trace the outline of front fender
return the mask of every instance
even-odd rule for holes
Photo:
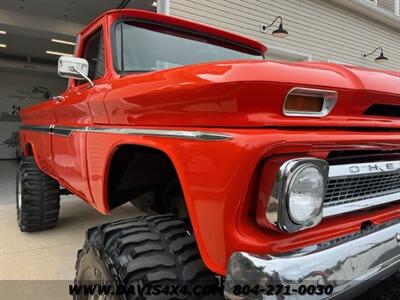
[[[225,227],[235,228],[235,222],[231,215],[226,212],[226,208],[233,208],[244,194],[251,176],[250,168],[247,173],[238,174],[238,164],[249,164],[249,159],[242,155],[246,145],[241,145],[232,140],[228,141],[205,141],[183,140],[171,138],[137,136],[129,135],[94,133],[89,132],[87,138],[88,167],[90,187],[94,201],[95,208],[100,212],[106,214],[110,213],[108,194],[107,189],[108,175],[113,155],[118,148],[123,145],[140,145],[160,150],[169,157],[175,168],[181,184],[194,232],[203,260],[208,267],[215,272],[222,274],[226,264],[228,248],[223,241],[230,238],[225,236]]]

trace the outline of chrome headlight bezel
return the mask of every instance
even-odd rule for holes
[[[294,232],[313,227],[319,224],[322,219],[323,199],[325,195],[327,182],[329,174],[329,165],[327,161],[315,158],[300,158],[287,161],[280,167],[271,193],[269,197],[265,214],[267,221],[271,226],[285,232]],[[300,172],[308,167],[317,169],[321,175],[324,185],[321,202],[321,205],[316,214],[306,221],[304,222],[296,222],[290,213],[289,209],[290,193],[291,185],[294,179]]]

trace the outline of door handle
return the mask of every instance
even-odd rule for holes
[[[65,97],[63,96],[54,96],[52,99],[56,101],[60,101],[58,102],[63,101],[65,100]]]

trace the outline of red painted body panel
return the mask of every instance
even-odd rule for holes
[[[52,164],[58,175],[57,178],[67,189],[71,190],[80,197],[90,202],[91,198],[87,177],[86,160],[87,162],[86,145],[86,132],[77,132],[68,137],[52,135]],[[64,94],[65,100],[61,101],[54,101],[53,106],[53,110],[56,120],[55,126],[73,126],[91,124],[92,120],[91,114],[88,103],[88,99],[97,91],[88,88],[85,84],[70,88],[68,92]]]
[[[328,219],[316,228],[293,234],[288,234],[273,232],[262,229],[256,224],[254,207],[258,197],[252,193],[258,189],[250,184],[253,177],[258,177],[257,170],[260,163],[272,156],[284,154],[314,156],[320,157],[322,153],[335,150],[368,150],[384,149],[389,150],[400,149],[400,132],[383,133],[350,132],[335,130],[316,130],[305,132],[292,129],[217,129],[234,137],[232,141],[211,142],[185,141],[173,139],[116,135],[97,133],[88,135],[88,150],[89,180],[98,211],[108,212],[106,196],[106,185],[110,156],[119,145],[128,144],[143,145],[161,150],[167,154],[175,166],[180,179],[198,243],[204,260],[209,268],[218,273],[224,274],[227,260],[233,251],[246,251],[254,253],[266,253],[281,252],[327,240],[333,237],[359,230],[362,222],[369,220],[378,223],[394,217],[400,217],[400,204],[370,213],[356,213]]]
[[[22,114],[22,118],[23,116],[24,123],[35,124],[39,125],[42,124],[54,124],[55,120],[54,113],[53,115],[52,108],[52,102],[48,101],[43,103],[42,103],[23,109]]]
[[[112,124],[146,126],[150,125],[169,126],[234,127],[297,126],[322,127],[381,127],[400,128],[400,119],[368,116],[364,115],[365,110],[374,103],[389,104],[400,104],[400,73],[354,68],[325,63],[289,63],[266,61],[227,61],[188,66],[145,74],[127,76],[113,83],[111,90],[105,98],[105,104]],[[327,118],[287,118],[282,115],[283,102],[288,92],[295,87],[318,88],[338,91],[339,101]]]
[[[57,175],[52,165],[52,158],[51,135],[34,132],[24,133],[20,134],[21,145],[21,149],[27,153],[29,144],[34,155],[37,163],[43,171],[54,177]],[[52,103],[49,101],[29,107],[25,109],[21,112],[23,123],[39,125],[47,125],[55,123],[55,118],[52,109]],[[24,143],[24,141],[29,141],[29,143]]]
[[[95,81],[96,86],[90,89],[86,83],[76,87],[76,81],[71,81],[69,89],[63,94],[67,99],[63,102],[51,101],[22,110],[23,124],[70,126],[203,130],[230,134],[233,139],[225,141],[202,141],[81,131],[72,133],[70,137],[53,135],[25,130],[21,131],[21,145],[26,152],[31,145],[39,167],[103,213],[110,213],[107,196],[108,166],[117,147],[127,144],[143,145],[163,151],[173,162],[182,186],[197,241],[204,261],[210,269],[224,275],[227,260],[233,251],[260,253],[280,252],[316,243],[347,233],[359,230],[361,223],[367,220],[377,223],[400,217],[399,203],[371,212],[355,213],[327,219],[315,228],[294,234],[284,234],[263,229],[256,223],[256,211],[262,166],[270,158],[279,155],[324,157],[331,150],[400,150],[400,119],[364,116],[363,112],[373,103],[400,104],[400,73],[381,71],[322,63],[284,63],[260,61],[225,61],[187,66],[144,74],[120,76],[113,70],[110,36],[111,25],[122,15],[119,11],[112,11],[98,18],[82,32],[80,46],[91,33],[103,26],[105,39],[106,71],[104,77]],[[299,118],[285,117],[282,113],[282,106],[286,93],[294,86],[331,89],[339,92],[339,102],[330,115],[324,118]],[[236,35],[180,19],[144,12],[124,10],[122,16],[142,18],[201,31],[241,43],[262,52],[266,50],[262,44]],[[80,47],[76,55],[82,55]]]
[[[21,131],[20,136],[20,141],[21,147],[26,155],[31,149],[35,158],[37,165],[40,166],[41,170],[53,177],[57,178],[57,173],[56,173],[52,163],[52,152],[51,141],[52,137],[50,134],[46,134],[38,132],[33,132]]]

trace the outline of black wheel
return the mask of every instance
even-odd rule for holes
[[[16,203],[18,224],[21,230],[21,231],[30,232],[44,230],[54,227],[58,221],[60,202],[59,186],[58,182],[41,171],[37,166],[33,157],[25,157],[19,163],[17,171]]]
[[[223,299],[222,293],[218,288],[218,280],[204,265],[199,254],[194,237],[185,230],[184,222],[174,219],[174,215],[158,215],[156,216],[144,216],[133,219],[124,220],[102,225],[92,228],[87,231],[85,244],[82,249],[78,251],[77,259],[75,284],[80,285],[90,284],[92,285],[108,283],[114,291],[121,287],[128,292],[116,298],[115,294],[105,299]],[[143,289],[145,295],[139,295],[138,287],[150,287],[154,288],[150,290]],[[89,295],[76,295],[74,299],[91,299]],[[191,296],[190,294],[194,286],[204,288],[200,294],[197,289]],[[178,285],[181,287],[177,294],[173,289]],[[156,289],[157,284],[162,292],[158,293]],[[170,295],[166,294],[169,289]]]

